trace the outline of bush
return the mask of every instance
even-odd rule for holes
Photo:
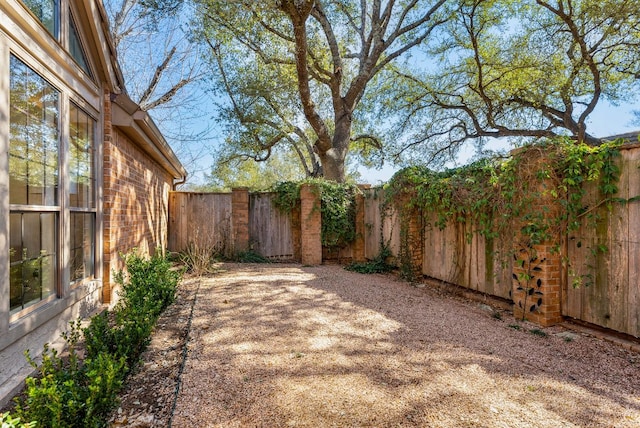
[[[372,260],[360,263],[354,262],[344,267],[347,270],[365,274],[382,273],[392,272],[395,267],[394,265],[388,263],[387,261],[392,255],[391,251],[388,246],[383,246],[380,250],[379,254]]]
[[[101,427],[106,425],[107,416],[117,403],[117,395],[127,374],[137,361],[149,342],[152,330],[161,312],[175,300],[175,293],[181,274],[172,270],[169,262],[164,256],[156,255],[147,260],[133,252],[125,256],[126,273],[118,272],[115,277],[122,287],[121,298],[112,314],[106,312],[93,317],[89,326],[85,330],[80,330],[80,320],[71,323],[70,331],[63,335],[68,345],[68,356],[64,358],[59,357],[56,350],[45,344],[42,364],[38,367],[34,360],[26,353],[29,363],[38,370],[38,376],[27,378],[24,398],[16,400],[16,412],[18,420],[34,420],[44,427]],[[76,346],[83,333],[85,338],[86,358],[82,363],[76,351]]]
[[[8,413],[0,413],[0,428],[34,428],[37,426],[37,422],[23,423],[19,417],[13,417]]]

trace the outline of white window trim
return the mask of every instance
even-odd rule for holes
[[[68,73],[63,67],[60,76],[51,71],[56,68],[52,57],[47,64],[37,59],[36,55],[47,52],[39,49],[33,54],[26,50],[24,46],[0,31],[0,70],[6,70],[0,77],[0,133],[0,209],[8,214],[12,209],[30,211],[51,211],[59,212],[58,247],[58,274],[56,294],[20,312],[10,314],[9,298],[0,298],[0,350],[39,326],[47,322],[96,290],[101,285],[102,277],[102,200],[102,160],[104,133],[103,105],[104,93],[98,86],[88,87],[81,79]],[[9,171],[8,158],[10,129],[9,128],[10,58],[11,54],[23,62],[60,91],[59,132],[61,153],[68,153],[69,129],[68,131],[70,102],[74,103],[96,120],[94,161],[96,178],[95,189],[95,235],[94,276],[83,280],[71,286],[68,266],[70,238],[68,223],[70,218],[68,181],[66,177],[68,159],[60,159],[59,181],[60,193],[59,208],[13,205],[9,205]],[[9,297],[10,293],[9,268],[9,216],[5,215],[0,223],[0,295]],[[65,32],[62,23],[61,15],[61,33]],[[86,77],[86,73],[80,73]]]

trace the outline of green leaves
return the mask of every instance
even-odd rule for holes
[[[27,351],[25,355],[30,364],[38,370],[39,376],[27,378],[25,396],[17,399],[16,412],[21,420],[36,420],[41,427],[102,427],[107,425],[107,415],[117,403],[117,396],[126,375],[132,367],[148,342],[151,331],[161,311],[173,301],[180,273],[172,270],[169,262],[159,249],[151,259],[142,258],[134,252],[125,256],[127,275],[120,271],[116,276],[124,291],[113,315],[106,312],[93,317],[89,326],[82,331],[79,320],[71,323],[70,330],[63,335],[68,347],[68,357],[63,360],[56,351],[45,344],[41,364],[37,365]],[[75,348],[83,333],[85,337],[86,357],[82,363]]]
[[[515,221],[520,222],[519,231],[533,245],[546,241],[562,231],[569,232],[577,229],[581,224],[579,220],[588,210],[596,207],[584,207],[585,183],[596,182],[602,196],[600,204],[617,202],[616,198],[619,169],[615,161],[619,154],[620,141],[612,142],[593,147],[566,139],[541,141],[537,144],[519,150],[506,160],[486,159],[460,168],[436,172],[423,167],[409,167],[397,173],[389,183],[386,195],[388,201],[400,200],[403,193],[410,195],[406,208],[418,207],[426,213],[436,214],[438,228],[444,228],[450,220],[469,222],[474,226],[475,232],[485,236],[496,236],[512,227]],[[563,209],[557,214],[549,215],[549,207],[540,207],[540,202],[549,198]]]
[[[284,212],[290,212],[299,204],[300,188],[303,184],[311,184],[317,191],[321,202],[320,206],[322,222],[321,231],[321,237],[322,245],[329,248],[341,248],[352,242],[355,238],[355,195],[360,191],[356,185],[344,183],[338,183],[321,179],[310,179],[299,182],[283,182],[278,184],[272,189],[276,194],[274,201],[275,207]]]

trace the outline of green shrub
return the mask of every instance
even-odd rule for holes
[[[26,378],[25,398],[16,402],[16,413],[21,419],[38,421],[43,427],[60,427],[83,426],[83,411],[86,380],[82,366],[76,351],[76,345],[80,336],[80,321],[70,324],[70,332],[64,335],[68,348],[68,357],[64,360],[59,356],[57,351],[45,344],[42,356],[42,362],[39,367],[27,350],[25,355],[30,365],[37,369],[38,376]]]
[[[168,306],[175,300],[175,293],[177,284],[181,276],[181,272],[172,270],[170,261],[158,251],[149,260],[138,255],[136,250],[124,256],[126,272],[122,271],[115,274],[116,282],[121,285],[122,289],[119,295],[119,301],[116,313],[123,313],[123,307],[128,308],[125,312],[139,313],[143,312],[147,315],[155,318]]]
[[[0,413],[0,428],[34,428],[37,426],[37,422],[34,421],[29,423],[25,423],[21,422],[21,418],[17,417],[12,417],[10,413],[6,412],[7,413]]]
[[[382,273],[391,272],[395,267],[395,266],[387,262],[388,258],[392,256],[391,251],[388,246],[383,246],[376,258],[367,262],[357,263],[352,263],[344,267],[347,270],[365,274]]]
[[[84,398],[85,408],[84,426],[91,427],[102,426],[111,409],[118,403],[118,399],[117,395],[121,388],[123,383],[126,364],[126,357],[117,357],[113,355],[102,353],[91,359],[85,360],[85,368],[84,372],[87,380],[86,397]]]
[[[103,427],[111,410],[117,403],[117,395],[129,370],[137,361],[149,342],[152,330],[161,312],[175,300],[176,287],[182,273],[172,270],[169,261],[158,253],[147,260],[133,252],[125,256],[126,273],[118,272],[116,277],[122,288],[121,298],[112,314],[105,312],[93,317],[89,326],[81,331],[80,320],[72,322],[69,332],[63,334],[68,346],[68,355],[63,359],[48,344],[44,347],[42,364],[38,366],[27,351],[26,355],[30,364],[38,370],[38,376],[27,378],[24,397],[16,400],[16,414],[20,420],[34,420],[44,427]],[[75,348],[83,332],[85,341],[86,359],[81,362]]]
[[[253,250],[248,250],[246,251],[240,251],[235,253],[230,259],[230,261],[241,263],[270,263],[271,261],[267,258],[261,255]]]

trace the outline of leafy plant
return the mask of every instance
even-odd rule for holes
[[[366,262],[354,262],[344,267],[347,270],[364,274],[385,273],[390,272],[396,267],[393,265],[388,263],[387,261],[392,255],[390,248],[384,244],[375,258]]]
[[[270,263],[271,261],[267,258],[259,254],[253,250],[247,250],[245,251],[241,251],[237,252],[230,257],[229,260],[240,263]]]
[[[10,413],[6,412],[7,413],[0,413],[0,428],[35,428],[38,422],[34,421],[27,423],[21,422],[21,418],[17,417],[12,417]]]
[[[71,323],[70,330],[63,334],[68,350],[64,359],[46,343],[43,350],[42,363],[38,366],[27,351],[26,356],[29,362],[38,372],[38,376],[27,378],[24,397],[16,400],[16,412],[20,420],[35,420],[44,427],[105,427],[108,413],[117,403],[117,395],[129,370],[133,366],[148,343],[151,332],[159,315],[175,298],[175,292],[181,273],[172,269],[167,259],[159,251],[148,260],[133,252],[125,256],[126,274],[122,271],[115,275],[122,288],[121,298],[112,313],[106,312],[93,317],[89,326],[82,331],[79,320]],[[84,332],[86,358],[82,362],[76,349]]]
[[[504,236],[521,236],[522,248],[531,249],[536,245],[575,231],[587,220],[589,227],[598,225],[603,219],[596,214],[601,205],[611,210],[612,204],[629,202],[616,196],[619,170],[615,162],[622,140],[593,147],[567,139],[541,140],[540,142],[514,151],[510,157],[485,159],[459,168],[442,171],[433,171],[425,167],[413,166],[398,172],[386,186],[384,205],[396,205],[400,212],[401,224],[406,224],[406,219],[416,213],[441,230],[455,222],[472,224],[466,239],[471,239],[474,233],[489,238]],[[585,192],[584,183],[598,183],[599,198],[586,207],[584,200]],[[401,270],[411,270],[411,258],[400,254]],[[401,231],[401,250],[407,246],[408,234]],[[603,243],[595,243],[594,250],[599,253],[605,250]],[[499,252],[505,256],[512,253],[512,248],[499,248]],[[540,201],[550,201],[549,205],[541,205]]]
[[[300,197],[300,187],[304,184],[311,184],[318,193],[320,200],[321,220],[321,239],[323,247],[334,248],[341,248],[354,241],[356,236],[355,227],[355,195],[360,191],[356,185],[343,183],[337,183],[321,179],[308,179],[300,182],[285,182],[277,184],[272,190],[277,194],[273,204],[281,211],[289,213],[298,206]]]
[[[111,367],[110,371],[103,365],[96,366],[96,361],[89,358],[82,364],[75,348],[81,336],[80,320],[70,323],[70,329],[64,336],[68,349],[68,355],[64,359],[59,356],[56,350],[51,348],[46,344],[43,351],[42,362],[39,367],[27,351],[25,354],[29,362],[38,372],[38,376],[27,378],[24,398],[16,401],[16,412],[21,419],[38,421],[42,426],[58,427],[77,426],[97,427],[106,425],[106,416],[116,401],[116,393],[120,389],[123,361],[120,366]],[[101,384],[96,382],[102,376],[110,376],[118,379],[111,386],[110,390],[103,390]],[[109,395],[106,399],[102,398],[105,392]],[[96,400],[91,397],[103,399]]]
[[[546,337],[548,336],[547,333],[539,329],[533,329],[529,330],[531,334],[541,337]]]

